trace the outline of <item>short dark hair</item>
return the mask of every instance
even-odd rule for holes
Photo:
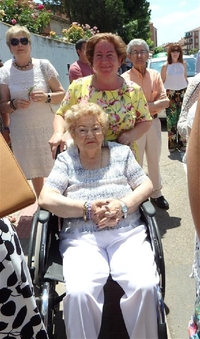
[[[85,39],[79,39],[76,43],[75,45],[76,51],[79,50],[81,50],[83,44],[87,42],[87,40]]]

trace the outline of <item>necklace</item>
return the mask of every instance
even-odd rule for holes
[[[13,63],[13,66],[20,70],[24,70],[27,69],[32,62],[32,58],[31,57],[27,65],[23,66],[21,66],[17,65],[16,61],[14,59]]]

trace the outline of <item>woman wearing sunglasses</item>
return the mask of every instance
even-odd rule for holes
[[[48,176],[53,165],[52,157],[49,148],[48,141],[53,131],[53,121],[54,115],[50,103],[55,104],[59,104],[64,96],[64,90],[58,79],[58,73],[50,62],[45,59],[36,59],[31,57],[31,35],[27,28],[17,25],[10,27],[6,33],[6,42],[13,56],[13,58],[5,62],[3,67],[0,70],[0,111],[4,114],[10,114],[10,133],[12,148],[15,155],[27,179],[32,179],[33,186],[38,197],[43,185],[43,179]]]
[[[169,45],[168,54],[166,63],[162,67],[161,71],[161,75],[166,91],[167,91],[167,95],[170,101],[169,106],[166,110],[167,125],[168,135],[168,148],[171,153],[177,150],[185,151],[186,147],[186,139],[180,136],[178,132],[177,126],[181,110],[184,95],[188,84],[187,75],[187,69],[185,61],[183,59],[183,54],[181,46],[177,43],[173,43]]]

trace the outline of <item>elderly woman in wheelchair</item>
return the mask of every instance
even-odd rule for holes
[[[148,198],[152,191],[152,183],[138,164],[129,147],[112,142],[104,143],[104,136],[108,125],[107,114],[96,104],[88,103],[75,105],[66,112],[65,121],[73,141],[65,151],[58,155],[56,162],[43,188],[39,198],[39,206],[64,219],[60,236],[60,248],[63,258],[63,271],[66,288],[66,295],[63,302],[66,333],[68,339],[86,338],[97,339],[100,329],[104,298],[103,289],[109,275],[124,289],[124,295],[121,299],[120,304],[125,324],[130,338],[139,339],[158,339],[157,318],[157,288],[159,279],[152,249],[147,236],[146,227],[140,216],[139,205]]]

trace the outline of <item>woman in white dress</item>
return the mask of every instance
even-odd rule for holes
[[[53,161],[48,142],[53,130],[53,123],[54,115],[50,104],[56,104],[60,103],[64,96],[64,90],[58,79],[58,73],[49,61],[45,59],[35,59],[31,58],[31,35],[27,28],[22,26],[17,25],[10,27],[6,33],[6,42],[10,50],[13,55],[13,59],[7,61],[0,70],[0,111],[4,114],[10,113],[10,133],[12,148],[15,155],[27,179],[31,179],[37,196],[39,196],[43,183],[44,178],[47,177],[53,165]]]
[[[162,66],[161,73],[161,77],[163,81],[168,97],[170,101],[169,106],[166,110],[166,114],[168,137],[168,146],[169,152],[173,152],[177,150],[185,151],[186,145],[186,139],[181,136],[178,132],[177,128],[177,124],[179,119],[182,104],[185,92],[188,84],[187,75],[187,68],[186,63],[183,59],[183,52],[180,44],[176,43],[171,43],[168,49],[168,54],[166,63]]]

